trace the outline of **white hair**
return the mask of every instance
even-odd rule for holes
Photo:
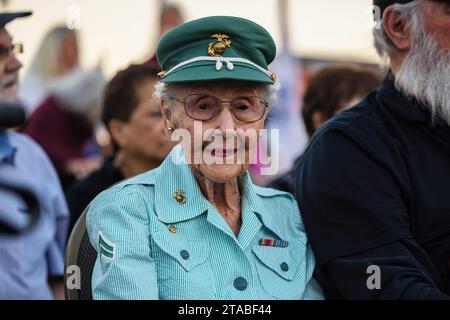
[[[28,74],[38,76],[45,84],[49,84],[55,77],[60,75],[60,58],[63,48],[63,43],[67,34],[77,32],[64,26],[57,26],[48,32],[42,41],[38,50],[31,63]]]
[[[389,56],[394,53],[398,52],[398,49],[390,39],[382,26],[382,22],[379,27],[375,27],[373,31],[374,41],[374,45],[379,56],[385,61],[389,60]],[[420,7],[424,0],[415,0],[411,2],[406,4],[394,4],[394,13],[406,20],[407,23],[413,23],[414,20],[420,19]]]
[[[411,31],[411,47],[407,55],[401,65],[395,77],[395,87],[406,95],[418,101],[428,109],[432,116],[432,121],[434,125],[439,121],[443,121],[450,125],[450,81],[450,50],[441,47],[438,42],[432,34],[427,33],[423,25],[421,7],[425,0],[416,0],[412,2],[404,5],[396,4],[393,12],[403,18],[410,27]],[[382,29],[375,29],[374,34],[375,46],[380,56],[387,62],[390,56],[399,51],[390,39],[386,32]]]
[[[185,88],[184,84],[168,84],[162,81],[160,81],[155,84],[155,89],[154,94],[156,98],[165,100],[166,101],[170,101],[173,97],[177,97]],[[275,104],[277,99],[277,93],[280,88],[280,84],[278,80],[277,80],[274,85],[266,84],[262,84],[262,89],[263,87],[262,93],[263,97],[269,102],[269,108]]]
[[[396,76],[396,87],[407,95],[416,99],[426,106],[432,114],[433,123],[443,120],[450,126],[450,50],[441,47],[433,35],[428,33],[425,29],[420,18],[417,17],[412,20],[411,28],[412,34],[412,40],[411,49],[399,69]]]

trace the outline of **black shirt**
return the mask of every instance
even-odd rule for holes
[[[393,78],[390,74],[379,90],[368,95],[358,106],[337,116],[322,127],[313,138],[299,166],[296,182],[296,194],[309,237],[317,259],[317,278],[324,288],[327,298],[338,299],[447,299],[450,292],[450,126],[438,122],[432,125],[430,112],[416,101],[405,96],[395,88]],[[381,272],[381,290],[369,290],[366,282],[371,275],[367,268],[372,265],[380,266]]]
[[[113,185],[123,180],[124,178],[120,170],[114,166],[113,161],[114,163],[113,157],[105,160],[101,168],[85,179],[74,183],[69,189],[66,194],[67,201],[70,212],[70,230],[72,230],[81,214],[96,196]]]

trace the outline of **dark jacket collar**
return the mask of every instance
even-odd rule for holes
[[[408,123],[431,123],[431,114],[426,106],[422,104],[417,100],[415,98],[409,97],[398,89],[395,85],[395,78],[391,71],[390,71],[379,89],[377,96],[381,104],[393,112],[395,116]]]

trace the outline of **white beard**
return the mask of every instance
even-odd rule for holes
[[[412,29],[415,36],[413,39],[413,44],[410,52],[401,66],[396,77],[396,87],[407,95],[416,99],[429,108],[432,115],[433,124],[442,119],[450,126],[450,50],[441,48],[432,35],[428,35],[419,21]]]

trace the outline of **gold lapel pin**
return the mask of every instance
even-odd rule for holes
[[[184,204],[186,203],[186,199],[185,192],[182,190],[176,190],[173,197],[179,204]]]

